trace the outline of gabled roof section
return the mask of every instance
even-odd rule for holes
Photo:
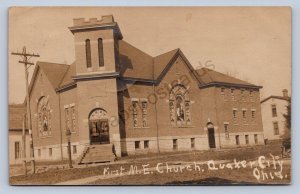
[[[224,74],[207,68],[203,68],[196,70],[197,73],[202,82],[203,82],[200,87],[201,88],[217,85],[222,85],[235,86],[246,87],[261,88],[261,86],[257,86],[253,84],[247,82]]]
[[[61,81],[59,85],[60,87],[71,83],[73,82],[72,76],[76,75],[76,66],[75,62],[70,65],[68,65],[68,68],[64,75],[62,80]]]
[[[157,56],[153,57],[122,40],[119,40],[119,55],[120,71],[120,75],[124,78],[128,79],[132,79],[148,81],[157,81],[162,74],[175,57],[180,53],[180,49],[176,49]]]
[[[45,74],[53,87],[55,89],[60,86],[60,84],[70,66],[65,64],[52,63],[46,62],[38,62],[37,64]]]
[[[278,96],[272,95],[262,100],[261,103],[263,103],[267,101],[269,101],[267,100],[274,98],[272,99],[277,99],[281,100],[290,101],[290,97]]]
[[[26,112],[26,108],[24,104],[12,104],[14,105],[9,105],[8,109],[9,129],[10,130],[21,130],[23,128],[23,124],[24,116]]]
[[[206,68],[195,70],[184,55],[180,49],[175,49],[158,56],[152,57],[124,41],[122,39],[119,43],[120,74],[123,78],[128,79],[147,81],[150,81],[154,83],[159,83],[170,68],[175,60],[179,57],[186,63],[191,72],[195,77],[198,82],[199,87],[202,88],[219,85],[237,87],[244,87],[261,88],[261,86],[257,86],[242,80],[229,76],[210,69]]]
[[[177,49],[173,50],[158,57],[160,57],[161,58],[160,63],[155,64],[158,66],[160,66],[161,72],[160,71],[156,71],[156,75],[155,80],[156,83],[159,83],[167,73],[172,66],[176,60],[176,59],[180,57],[184,62],[187,67],[192,75],[193,75],[196,80],[198,85],[201,85],[202,83],[201,79],[198,77],[196,72],[195,71],[195,70],[183,53],[180,49]]]
[[[175,49],[173,50],[158,56],[154,57],[154,65],[153,63],[154,69],[154,79],[156,79],[160,76],[163,71],[174,57],[179,50],[180,49]]]
[[[149,55],[140,50],[126,42],[120,39],[119,44],[119,65],[120,75],[124,77],[132,78],[145,79],[152,80],[153,78],[153,58]]]
[[[59,86],[63,78],[69,67],[69,65],[65,64],[52,63],[46,62],[42,62],[38,61],[36,64],[29,86],[29,95],[31,94],[35,81],[39,71],[42,70],[45,74],[53,87],[55,89]],[[25,99],[24,104],[26,100],[27,99]]]

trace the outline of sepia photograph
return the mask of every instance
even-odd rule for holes
[[[9,181],[10,185],[233,185],[291,185],[291,52],[291,7],[284,6],[262,7],[196,7],[10,7],[8,14],[9,21],[8,30],[8,139]]]

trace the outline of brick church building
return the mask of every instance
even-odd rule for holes
[[[258,145],[264,144],[259,90],[261,86],[254,85],[207,68],[195,70],[179,48],[155,57],[149,55],[131,45],[124,40],[120,29],[112,16],[103,16],[101,20],[93,18],[87,21],[83,19],[74,19],[74,25],[68,29],[74,34],[76,61],[72,64],[60,64],[45,62],[37,62],[30,86],[30,99],[34,150],[36,160],[59,160],[68,158],[66,130],[71,131],[71,142],[72,158],[79,163],[105,160],[101,155],[114,153],[119,157],[125,155],[142,154],[150,152],[164,152],[178,150],[206,150]]]

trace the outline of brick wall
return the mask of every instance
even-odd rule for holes
[[[109,122],[109,129],[110,143],[115,144],[117,155],[121,155],[120,136],[118,114],[117,88],[116,79],[103,79],[99,80],[82,81],[77,83],[77,97],[78,103],[77,107],[78,115],[78,126],[79,132],[78,134],[80,138],[80,142],[86,142],[88,145],[90,141],[89,134],[89,122],[88,118],[90,114],[94,109],[101,108],[107,112],[106,117]]]
[[[224,123],[228,124],[228,131],[230,138],[221,137],[221,147],[235,146],[235,135],[239,135],[240,141],[242,145],[245,140],[245,135],[249,135],[250,144],[254,134],[258,134],[259,144],[263,144],[262,121],[261,113],[260,98],[259,89],[242,88],[220,87],[214,89],[215,90],[217,113],[219,130],[221,134],[225,134],[225,130]],[[236,118],[234,118],[233,114],[233,110],[236,110]],[[243,118],[243,111],[245,111],[245,118]],[[254,111],[254,118],[252,118],[252,111]],[[231,89],[234,89],[232,94]],[[221,88],[223,88],[223,92],[222,93]],[[252,94],[249,92],[252,91]]]
[[[37,75],[31,94],[30,99],[31,110],[32,126],[33,137],[34,143],[34,147],[39,147],[46,146],[52,144],[61,144],[61,136],[60,119],[59,102],[59,98],[50,82],[49,81],[46,75],[39,68]],[[51,126],[51,135],[47,136],[39,136],[38,119],[38,105],[39,99],[43,96],[48,99],[48,103],[50,104],[51,114],[51,120],[50,118]]]
[[[113,29],[105,29],[107,30],[89,31],[77,32],[74,34],[75,44],[76,66],[76,68],[77,74],[81,74],[89,72],[97,72],[101,71],[114,72],[116,67],[115,62],[115,45],[114,41],[115,39]],[[90,39],[91,51],[92,67],[89,69],[87,69],[86,64],[86,56],[85,43],[86,39]],[[98,38],[102,38],[103,40],[103,47],[104,63],[104,67],[99,67],[98,48]]]
[[[261,114],[259,94],[259,90],[252,90],[251,97],[249,88],[237,88],[233,91],[234,100],[231,95],[231,88],[225,88],[224,94],[221,94],[221,87],[212,87],[200,89],[199,88],[195,79],[190,73],[190,71],[180,56],[174,63],[158,86],[153,87],[152,85],[147,86],[134,84],[128,85],[128,90],[122,99],[124,104],[126,115],[124,130],[125,132],[122,141],[123,152],[129,154],[137,154],[152,151],[157,152],[157,139],[159,142],[159,150],[163,152],[166,151],[174,151],[173,146],[173,139],[177,139],[177,150],[192,150],[191,145],[191,138],[194,138],[195,149],[199,150],[204,149],[209,149],[208,140],[207,124],[211,122],[214,127],[215,137],[215,143],[217,148],[235,147],[256,145],[260,145],[264,144],[263,138]],[[181,79],[180,83],[188,87],[189,96],[191,101],[191,116],[192,122],[191,126],[185,127],[176,127],[171,125],[170,117],[169,98],[170,85],[178,83],[178,79]],[[149,128],[133,127],[132,102],[132,98],[137,99],[147,98],[149,103],[148,107],[149,113]],[[141,150],[143,148],[135,149],[134,141],[141,141],[148,140],[154,144],[153,149]],[[228,123],[229,134],[229,138],[225,137],[224,123]],[[233,119],[233,109],[237,109],[237,118]],[[242,110],[246,110],[246,118],[242,118]],[[236,136],[239,135],[239,145],[236,144]],[[251,110],[255,110],[255,115],[253,119]],[[254,141],[254,135],[257,135],[257,142]],[[245,136],[248,135],[248,143],[246,143]],[[243,96],[241,93],[241,89],[243,89]],[[142,117],[138,117],[140,122]]]

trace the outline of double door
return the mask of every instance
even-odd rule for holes
[[[99,120],[89,121],[90,138],[91,144],[108,144],[110,143],[109,136],[109,124],[107,119],[103,120]]]

